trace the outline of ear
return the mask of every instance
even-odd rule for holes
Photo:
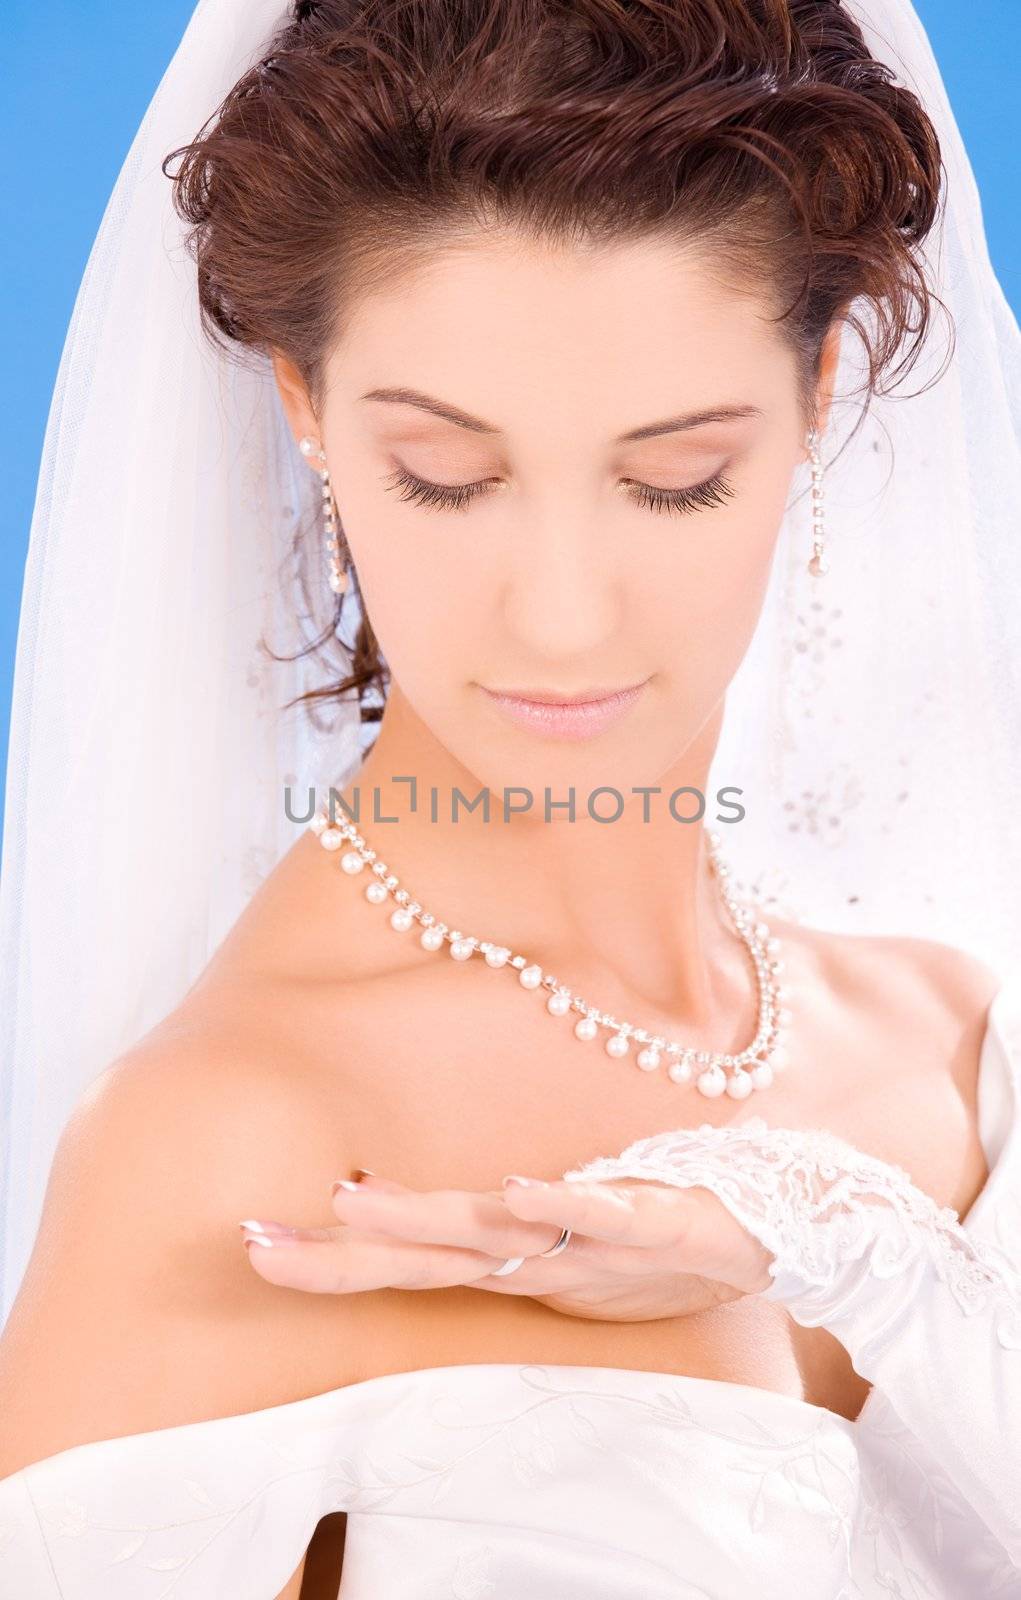
[[[829,416],[836,380],[843,329],[842,319],[838,316],[831,324],[824,338],[820,353],[819,374],[816,395],[816,427],[820,436],[824,433]]]
[[[284,411],[296,443],[305,435],[320,438],[320,425],[310,402],[306,386],[296,365],[279,351],[273,351],[271,360]]]

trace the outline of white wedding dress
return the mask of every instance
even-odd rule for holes
[[[834,1331],[873,1388],[856,1422],[800,1399],[732,1382],[607,1367],[478,1363],[386,1375],[268,1409],[76,1446],[0,1480],[0,1597],[20,1600],[273,1600],[297,1566],[322,1516],[348,1512],[340,1600],[787,1600],[1021,1598],[1021,980],[1002,985],[989,1012],[979,1074],[979,1129],[991,1175],[963,1224],[915,1190],[906,1175],[825,1134],[767,1130],[762,1122],[657,1135],[568,1175],[637,1175],[709,1187],[776,1253],[766,1297],[784,1302],[796,1321]]]

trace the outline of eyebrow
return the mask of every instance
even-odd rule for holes
[[[361,396],[362,400],[414,406],[472,432],[492,435],[502,433],[500,428],[453,405],[417,390],[404,387],[376,388]],[[750,405],[722,405],[676,416],[645,425],[620,435],[615,442],[625,443],[693,429],[710,423],[763,415],[761,408]]]

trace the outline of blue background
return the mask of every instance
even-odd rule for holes
[[[24,561],[49,400],[74,297],[104,206],[140,119],[193,11],[193,0],[102,0],[16,0],[6,8],[6,91],[0,101],[0,145],[5,153],[2,178],[4,295],[0,315],[0,338],[7,403],[0,447],[3,494],[0,548],[0,796],[5,775],[13,663]],[[1021,67],[1021,0],[915,0],[929,34],[978,177],[993,262],[1014,310],[1021,316],[1021,254],[1018,218],[1021,196],[1015,117]]]

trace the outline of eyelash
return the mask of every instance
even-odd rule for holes
[[[720,473],[700,484],[684,489],[662,489],[630,480],[622,480],[635,503],[658,513],[665,511],[675,514],[684,514],[697,509],[721,505],[734,491],[729,481]],[[486,492],[487,480],[455,486],[434,484],[420,478],[399,467],[386,481],[387,488],[398,491],[401,499],[429,507],[465,511],[477,495]]]

